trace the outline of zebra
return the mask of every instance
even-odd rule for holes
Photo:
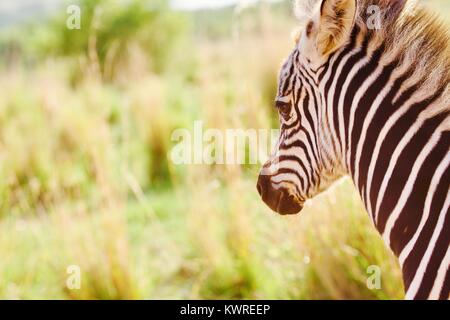
[[[281,68],[275,102],[280,121],[280,135],[274,152],[263,166],[258,178],[257,189],[263,201],[273,210],[281,214],[295,214],[301,211],[305,202],[324,190],[340,177],[349,175],[358,191],[372,221],[387,245],[398,258],[402,271],[406,299],[449,299],[450,285],[450,191],[450,84],[450,48],[447,27],[433,14],[411,0],[297,0],[296,7],[303,19],[303,27],[296,38],[295,47]],[[379,11],[379,28],[371,26],[367,22],[374,5]]]

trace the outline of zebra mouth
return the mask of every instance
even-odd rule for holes
[[[260,175],[258,179],[257,189],[263,201],[274,211],[282,215],[291,215],[299,213],[303,207],[301,203],[297,200],[295,196],[291,194],[286,188],[282,187],[278,188],[274,188],[270,182],[270,176]]]
[[[287,192],[280,192],[278,202],[274,211],[282,215],[291,215],[296,214],[300,212],[302,208],[302,206],[296,199],[293,195],[291,195]]]

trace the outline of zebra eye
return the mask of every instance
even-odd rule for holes
[[[291,104],[290,102],[276,101],[276,106],[278,110],[280,115],[286,120],[288,120],[290,116],[291,110]]]

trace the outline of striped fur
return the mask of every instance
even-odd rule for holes
[[[299,0],[297,11],[304,20],[305,26],[294,49],[281,69],[276,103],[280,113],[281,133],[276,154],[266,163],[258,181],[258,189],[264,201],[274,210],[282,214],[292,214],[300,211],[305,201],[313,197],[343,175],[350,175],[373,221],[386,243],[398,257],[402,268],[407,299],[448,299],[450,291],[450,166],[450,48],[447,30],[433,14],[408,0]],[[376,4],[381,10],[381,30],[372,30],[366,26],[368,7]]]

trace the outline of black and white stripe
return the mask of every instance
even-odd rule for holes
[[[448,82],[429,84],[415,70],[416,66],[405,59],[400,51],[389,50],[390,45],[355,23],[347,42],[328,56],[323,64],[313,66],[298,44],[280,71],[278,95],[276,103],[280,113],[281,133],[276,154],[265,165],[265,172],[259,176],[258,189],[264,201],[274,210],[284,214],[299,213],[305,200],[309,199],[345,173],[351,176],[373,221],[386,243],[398,257],[403,271],[406,297],[410,299],[448,299],[450,292],[450,249],[450,92]],[[307,42],[309,35],[303,34]]]

